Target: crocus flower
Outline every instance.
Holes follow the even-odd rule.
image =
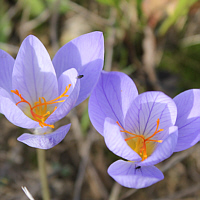
[[[154,165],[168,158],[174,151],[177,141],[178,134],[176,125],[174,127],[177,115],[177,109],[173,100],[161,92],[146,92],[139,95],[134,82],[125,74],[118,72],[102,72],[99,81],[91,95],[89,102],[89,114],[91,122],[98,132],[104,137],[106,145],[112,152],[126,160],[119,160],[110,165],[108,172],[110,176],[123,186],[131,188],[143,188],[151,185],[163,179],[164,177],[161,171],[157,168]]]
[[[177,112],[177,117],[176,126],[178,126],[178,132],[179,132],[178,136],[177,145],[175,149],[176,152],[184,150],[189,148],[196,144],[200,139],[200,89],[192,89],[183,92],[178,95],[174,98],[174,102],[176,103],[178,114]]]
[[[42,43],[34,36],[30,35],[23,41],[15,60],[7,53],[0,49],[0,111],[12,123],[23,128],[32,129],[35,134],[26,133],[20,136],[18,140],[32,147],[43,149],[47,149],[51,148],[60,142],[66,135],[70,128],[70,124],[61,127],[55,131],[51,132],[55,122],[67,115],[72,108],[80,103],[87,98],[97,82],[103,66],[103,57],[104,53],[103,42],[103,35],[99,32],[88,33],[73,40],[62,47],[56,54],[52,62],[48,53]]]

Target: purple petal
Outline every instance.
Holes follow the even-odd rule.
[[[150,165],[154,165],[166,159],[172,155],[176,146],[177,142],[178,134],[178,127],[176,126],[171,126],[168,131],[168,136],[163,142],[158,144],[157,148],[155,150],[152,154],[151,156],[150,156],[145,160],[139,163],[138,165],[145,166]]]
[[[130,188],[134,188],[138,189],[147,187],[165,178],[163,174],[159,169],[154,166],[145,166],[139,167],[135,164],[132,162],[128,162],[120,160],[118,160],[109,166],[108,170],[108,174],[117,182],[123,186]]]
[[[178,113],[177,116],[177,120],[175,125],[178,126],[178,132],[179,132],[177,144],[175,151],[178,152],[189,148],[196,144],[200,139],[200,90],[198,89],[192,89],[181,93],[177,96],[174,99],[174,100],[176,104]]]
[[[38,101],[39,97],[45,97],[46,101],[52,100],[58,96],[58,88],[56,74],[49,55],[42,43],[34,36],[30,35],[23,41],[18,54],[14,65],[13,74],[13,90],[17,89],[22,96],[32,105],[34,105],[34,102]],[[23,105],[19,104],[21,106]]]
[[[137,89],[133,81],[126,75],[122,73],[118,72],[102,72],[101,76],[98,83],[93,92],[91,95],[89,102],[89,113],[90,119],[93,125],[99,133],[103,135],[103,130],[105,118],[108,117],[114,120],[119,122],[123,127],[124,123],[124,119],[127,111],[129,107],[133,100],[137,97],[138,93]]]
[[[109,118],[106,118],[104,128],[104,136],[105,142],[107,146],[109,149],[110,150],[117,155],[125,159],[132,161],[140,161],[141,159],[141,157],[134,151],[129,147],[122,136],[121,131],[120,133],[120,128],[115,121]]]
[[[31,147],[42,149],[49,149],[53,147],[62,141],[68,132],[70,128],[71,124],[70,124],[63,126],[58,129],[55,131],[51,133],[42,135],[37,135],[25,133],[21,135],[21,136],[17,138],[17,140],[25,144],[26,144]]]
[[[76,69],[72,69],[65,71],[60,77],[58,81],[59,85],[59,91],[61,95],[64,91],[66,86],[68,86],[68,84],[72,84],[71,85],[69,93],[67,91],[67,95],[70,97],[62,98],[66,100],[65,101],[59,105],[57,109],[51,114],[45,122],[45,123],[50,124],[52,124],[59,120],[67,115],[74,106],[78,98],[79,93],[80,89],[80,80],[78,79],[77,78],[78,73],[77,73]]]
[[[14,61],[13,57],[9,55],[9,54],[2,50],[0,50],[0,87],[1,87],[7,91],[11,94],[12,86],[12,75],[14,63]]]
[[[73,40],[65,45],[58,51],[53,59],[53,64],[54,64],[57,76],[58,77],[65,71],[70,68],[74,68],[78,71],[79,75],[85,75],[81,79],[81,85],[79,97],[76,104],[77,105],[87,98],[96,84],[99,78],[101,71],[103,67],[104,53],[104,43],[103,34],[100,32],[93,32],[81,36]]]
[[[65,91],[66,85],[67,87],[70,83],[71,85],[71,86],[67,93],[67,95],[70,95],[74,89],[75,86],[78,79],[77,80],[78,73],[76,69],[74,68],[70,68],[72,69],[67,70],[61,74],[61,75],[58,80],[58,85],[59,95],[60,95]]]
[[[2,96],[0,96],[0,109],[1,113],[5,115],[5,116],[9,121],[15,125],[20,127],[29,129],[38,127],[39,125],[39,123],[31,119],[25,115],[19,107],[15,105],[15,104],[11,99],[9,96],[9,93],[6,94],[8,95],[6,98],[6,95]]]
[[[158,129],[164,129],[164,131],[162,131],[154,136],[153,139],[161,139],[165,138],[166,134],[166,129],[167,131],[169,127],[174,125],[176,120],[177,112],[176,106],[172,99],[163,93],[161,92],[146,92],[141,94],[134,100],[135,101],[131,104],[130,108],[127,113],[125,121],[125,129],[133,133],[141,135],[144,135],[145,137],[146,138],[150,136],[155,132],[157,124],[157,120],[159,119],[160,121]]]

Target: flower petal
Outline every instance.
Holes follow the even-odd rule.
[[[21,135],[21,136],[17,138],[17,140],[25,144],[26,144],[31,147],[42,149],[49,149],[53,147],[62,141],[68,132],[70,128],[71,124],[70,124],[63,126],[58,129],[55,131],[51,133],[42,135],[37,135],[25,133]]]
[[[56,74],[49,55],[42,43],[34,36],[30,35],[24,39],[20,48],[14,65],[13,74],[13,90],[17,89],[22,96],[30,103],[34,106],[34,102],[38,101],[39,97],[45,97],[46,101],[52,100],[58,96],[58,88]]]
[[[8,92],[6,97],[6,92],[4,89],[4,96],[1,96],[0,94],[0,109],[1,113],[5,115],[5,116],[9,121],[15,125],[23,128],[27,128],[29,129],[39,127],[39,123],[35,121],[34,121],[25,115],[19,107],[14,103],[9,94]]]
[[[65,101],[59,105],[57,109],[51,114],[45,122],[45,123],[50,124],[52,124],[59,120],[67,115],[74,106],[77,100],[79,94],[80,88],[80,80],[78,79],[77,78],[78,73],[77,73],[76,69],[73,68],[64,72],[59,78],[58,82],[59,86],[59,91],[61,95],[64,91],[66,86],[68,86],[68,84],[71,84],[71,86],[69,91],[70,92],[66,94],[70,96],[61,99],[65,99]]]
[[[151,156],[150,156],[145,160],[137,164],[143,166],[154,165],[166,159],[172,155],[176,146],[177,142],[178,134],[178,127],[176,126],[171,126],[168,131],[168,136],[162,143],[158,144],[157,148],[155,150],[152,154]]]
[[[130,108],[127,113],[125,120],[125,126],[124,128],[129,131],[136,134],[143,135],[146,137],[150,136],[155,132],[157,124],[157,120],[159,119],[159,129],[169,130],[168,129],[169,127],[174,125],[176,120],[177,112],[176,106],[173,100],[162,92],[147,92],[140,94],[134,101],[131,105]],[[154,136],[154,139],[162,139],[166,136],[167,136],[165,131],[160,132]]]
[[[70,83],[71,85],[71,86],[67,93],[67,95],[69,95],[70,97],[70,95],[74,89],[75,86],[78,79],[78,77],[77,79],[78,74],[77,70],[74,68],[70,68],[72,69],[67,70],[61,74],[61,75],[58,80],[58,87],[59,95],[60,95],[65,91],[66,85],[67,87]]]
[[[189,148],[196,144],[200,139],[200,93],[200,89],[192,89],[181,93],[174,98],[174,102],[176,103],[178,113],[177,118],[176,124],[174,125],[178,126],[178,132],[179,132],[177,144],[175,151],[178,152]]]
[[[133,162],[129,162],[121,160],[118,160],[109,166],[108,170],[108,174],[117,182],[123,186],[130,188],[134,188],[138,189],[147,187],[157,182],[162,180],[164,177],[163,173],[160,170],[154,166],[143,166],[139,167],[135,164]]]
[[[58,51],[53,59],[53,64],[54,64],[57,76],[58,77],[65,71],[70,68],[74,68],[78,71],[79,75],[85,75],[81,79],[81,83],[80,94],[76,104],[77,105],[87,98],[96,84],[100,75],[101,71],[103,67],[104,53],[104,43],[103,34],[100,32],[93,32],[81,36],[71,41],[62,47]]]
[[[89,102],[89,116],[92,123],[95,128],[99,133],[103,135],[104,122],[106,117],[108,117],[114,120],[119,122],[123,127],[124,123],[124,118],[129,107],[131,103],[136,97],[138,93],[137,89],[134,83],[128,76],[123,73],[119,72],[102,72],[98,83],[91,95]]]
[[[9,55],[9,54],[2,50],[0,50],[0,64],[1,62],[0,67],[0,87],[4,89],[10,93],[11,95],[12,85],[12,75],[14,63],[14,61],[13,57]]]
[[[109,149],[110,150],[117,155],[125,159],[132,161],[140,161],[141,159],[141,157],[134,151],[129,147],[122,136],[121,131],[120,133],[120,128],[115,121],[109,118],[106,118],[104,126],[104,136],[105,142],[107,146]]]

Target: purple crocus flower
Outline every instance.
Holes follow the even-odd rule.
[[[110,165],[108,172],[110,176],[123,186],[131,188],[142,188],[147,187],[163,179],[164,177],[161,171],[157,168],[154,165],[168,158],[174,151],[177,141],[178,134],[176,125],[174,127],[177,115],[177,109],[173,100],[161,92],[146,92],[139,95],[134,82],[125,74],[118,72],[102,72],[101,76],[97,85],[91,95],[89,102],[89,114],[91,122],[98,132],[104,137],[106,145],[112,152],[129,161],[119,160]]]
[[[18,138],[18,140],[32,147],[43,149],[47,149],[51,148],[63,140],[70,128],[70,124],[61,127],[54,132],[50,133],[54,123],[67,115],[72,108],[80,103],[87,98],[96,84],[100,75],[103,65],[104,47],[103,36],[101,32],[93,32],[81,36],[64,45],[56,54],[52,62],[47,51],[41,42],[34,36],[30,35],[23,41],[15,61],[8,53],[0,49],[0,111],[12,123],[23,128],[32,129],[35,134],[31,134],[25,133]]]
[[[184,150],[189,148],[196,144],[200,139],[200,89],[192,89],[183,92],[178,95],[174,98],[174,102],[176,103],[178,114],[177,112],[177,117],[176,126],[178,126],[178,132],[179,132],[178,136],[177,145],[175,149],[176,152]]]

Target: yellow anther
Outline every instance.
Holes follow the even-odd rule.
[[[64,100],[58,100],[64,97],[68,97],[70,95],[66,95],[71,86],[71,84],[70,83],[67,87],[66,85],[65,91],[58,97],[52,100],[48,101],[43,97],[39,97],[39,101],[35,102],[33,108],[32,105],[26,100],[25,100],[19,92],[18,90],[12,90],[10,91],[20,97],[21,101],[17,102],[16,105],[23,102],[28,104],[30,108],[30,112],[32,116],[33,120],[37,121],[41,127],[48,126],[52,128],[54,128],[54,125],[50,125],[45,123],[46,119],[58,108],[55,106],[53,112],[47,111],[47,105],[59,103],[66,101]],[[42,101],[43,99],[43,103]]]
[[[142,158],[142,162],[143,161],[148,158],[147,153],[147,148],[146,144],[150,143],[151,142],[156,142],[161,143],[164,141],[162,140],[155,140],[150,138],[152,138],[158,133],[164,130],[165,129],[158,129],[160,121],[158,118],[157,123],[156,129],[155,131],[152,135],[147,138],[146,138],[142,135],[138,135],[130,132],[126,130],[120,125],[118,121],[116,122],[122,130],[119,131],[122,132],[127,133],[134,136],[125,139],[126,142],[131,140],[132,139],[137,139],[136,146],[135,144],[135,149],[137,150],[139,154]]]

